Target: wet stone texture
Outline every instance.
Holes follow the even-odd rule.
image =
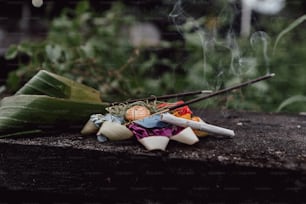
[[[49,135],[4,139],[0,139],[0,194],[5,195],[11,200],[20,199],[30,202],[40,199],[44,202],[51,202],[69,201],[73,198],[83,202],[96,201],[127,203],[162,203],[166,202],[189,203],[211,201],[219,202],[236,201],[267,203],[274,202],[290,203],[303,201],[306,187],[306,116],[296,115],[206,110],[195,112],[209,123],[232,129],[236,132],[236,137],[232,139],[226,139],[213,136],[203,138],[195,145],[189,146],[170,141],[166,152],[148,152],[135,140],[116,142],[99,143],[94,136],[90,137],[83,137],[76,131],[66,131],[59,134],[53,133]]]

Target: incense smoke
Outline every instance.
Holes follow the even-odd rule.
[[[198,36],[202,47],[202,83],[210,88],[219,88],[224,83],[225,79],[229,81],[233,78],[239,79],[243,76],[253,77],[257,72],[256,67],[259,55],[263,60],[268,73],[270,72],[269,67],[268,47],[270,42],[269,36],[264,31],[259,31],[252,34],[249,42],[251,46],[256,52],[257,56],[249,56],[245,51],[240,48],[236,34],[239,31],[235,31],[233,27],[235,18],[240,13],[234,4],[227,2],[223,4],[218,1],[218,3],[214,2],[214,8],[211,4],[210,7],[203,7],[203,11],[210,12],[197,19],[185,11],[182,0],[178,0],[174,5],[169,17],[182,37],[186,38],[187,34],[194,33]],[[216,19],[216,25],[211,26],[209,20],[212,10]],[[217,25],[222,23],[227,25]],[[214,58],[219,57],[217,60]]]
[[[203,76],[204,80],[206,78],[205,74],[206,60],[206,51],[208,48],[208,37],[207,33],[198,23],[193,17],[187,14],[184,10],[182,6],[182,1],[178,0],[175,4],[171,12],[170,11],[169,17],[172,21],[176,28],[183,38],[185,37],[185,31],[189,32],[191,31],[196,32],[200,40],[202,46],[203,66]]]
[[[270,73],[269,61],[268,52],[268,48],[270,40],[268,34],[262,31],[258,31],[252,34],[250,39],[250,43],[253,49],[255,50],[259,49],[261,53],[261,51],[262,51],[263,57],[264,62],[267,70],[267,74]],[[260,50],[261,48],[262,50]]]

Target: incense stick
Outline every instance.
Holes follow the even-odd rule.
[[[206,99],[229,92],[236,89],[245,87],[246,86],[256,83],[260,81],[268,79],[276,75],[273,73],[272,73],[256,78],[257,79],[250,80],[234,86],[220,90],[207,95],[192,99],[181,104],[176,105],[162,111],[162,112],[166,112],[182,107],[186,105],[192,104]]]
[[[114,105],[118,105],[122,103],[131,103],[139,101],[147,101],[160,100],[164,100],[179,97],[190,96],[200,94],[209,94],[213,92],[210,90],[199,90],[197,91],[185,92],[183,93],[173,94],[158,96],[152,96],[145,98],[135,99],[127,100],[123,102],[114,102],[109,104]]]

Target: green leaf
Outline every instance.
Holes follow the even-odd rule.
[[[85,57],[91,58],[95,57],[95,51],[94,47],[95,47],[93,43],[91,42],[93,41],[87,41],[85,44],[85,45],[80,46],[80,50],[83,51],[84,55],[85,53]]]
[[[79,22],[80,21],[79,23],[81,24],[84,24],[91,19],[92,19],[92,16],[90,12],[85,12],[86,13],[82,13],[80,16]]]
[[[22,87],[15,95],[45,95],[54,97],[63,98],[82,101],[87,102],[101,102],[100,92],[92,88],[76,82],[67,78],[51,73],[45,70],[40,70],[37,74]]]
[[[18,52],[18,46],[16,45],[11,45],[8,49],[5,54],[5,59],[9,59],[7,60],[13,59],[17,56]]]
[[[73,23],[70,19],[69,20],[67,16],[63,15],[59,17],[54,19],[52,22],[52,28],[51,32],[55,32],[54,33],[56,36],[56,38],[58,34],[59,35],[58,31],[60,31],[60,33],[65,29],[71,29],[73,25]]]
[[[29,56],[33,56],[33,52],[31,48],[31,45],[29,43],[25,42],[24,42],[19,45],[18,46],[18,50],[23,53],[27,54]]]
[[[80,2],[77,4],[76,11],[76,13],[79,14],[79,15],[84,13],[90,9],[90,5],[88,1],[84,0]]]
[[[98,113],[104,113],[106,107],[110,104],[101,102],[100,93],[96,90],[90,87],[81,84],[64,77],[42,70],[41,70],[13,96],[2,99],[0,106],[0,131],[1,137],[7,137],[11,136],[24,135],[33,131],[51,130],[59,128],[77,127],[81,128],[91,114]]]
[[[38,95],[16,95],[14,96],[6,97],[1,101],[0,112],[0,134],[4,135],[5,134],[30,130],[50,130],[58,128],[67,128],[72,126],[80,128],[87,121],[89,116],[94,113],[104,113],[108,104],[104,103],[87,102],[63,99],[48,96]]]
[[[56,64],[58,63],[62,55],[62,51],[63,51],[61,47],[62,46],[56,45],[52,45],[48,44],[45,48],[45,49],[47,56],[51,62],[55,63]]]
[[[9,74],[6,82],[8,87],[13,91],[19,90],[18,89],[20,86],[20,77],[18,77],[16,72],[14,71],[15,72],[10,72]]]

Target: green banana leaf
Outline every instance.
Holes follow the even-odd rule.
[[[67,129],[72,127],[81,129],[88,119],[91,114],[98,113],[105,113],[105,108],[110,104],[101,102],[100,93],[94,89],[55,74],[43,70],[40,71],[13,96],[3,98],[0,104],[0,138],[5,137],[14,136],[58,129]]]
[[[0,111],[0,134],[5,133],[38,129],[45,130],[47,129],[62,128],[74,126],[80,126],[86,122],[91,114],[105,112],[105,107],[109,104],[99,103],[82,102],[78,101],[68,100],[42,95],[18,95],[4,98],[1,102]]]
[[[77,100],[91,102],[95,101],[96,102],[101,102],[100,92],[92,88],[76,82],[67,78],[51,73],[45,70],[40,70],[35,76],[24,85],[21,89],[17,91],[15,95],[19,95],[23,94],[30,95],[46,95],[54,97],[61,98]]]

